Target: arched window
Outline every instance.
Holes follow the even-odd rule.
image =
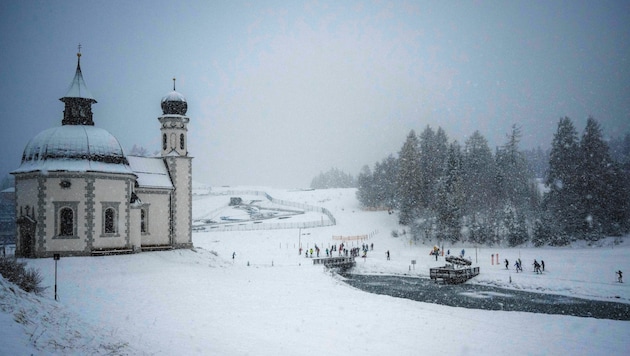
[[[105,210],[104,223],[104,232],[107,234],[111,234],[116,233],[115,226],[116,228],[115,220],[116,222],[115,215],[115,211],[113,208],[109,208]]]
[[[55,233],[52,239],[74,239],[78,238],[78,230],[77,232],[78,220],[80,219],[79,212],[79,202],[75,201],[52,201],[55,213],[54,219]]]
[[[140,213],[141,215],[141,233],[146,233],[147,231],[147,222],[146,211],[145,209],[141,209]]]
[[[180,149],[183,150],[184,150],[185,145],[184,140],[184,134],[182,134],[184,133],[180,134]]]
[[[163,150],[166,150],[167,148],[167,136],[164,132],[163,137]]]
[[[59,230],[59,236],[74,236],[74,213],[72,209],[68,207],[62,207],[59,212],[59,223],[60,221]]]

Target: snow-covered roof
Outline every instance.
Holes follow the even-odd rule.
[[[164,114],[172,114],[185,115],[187,111],[187,103],[185,97],[177,91],[173,90],[173,91],[164,96],[161,101],[161,106]]]
[[[20,167],[11,173],[21,173],[37,171],[64,171],[85,172],[89,171],[111,173],[133,173],[117,139],[107,131],[97,127],[86,125],[65,125],[44,130],[33,138],[27,145],[24,151]]]
[[[77,63],[77,67],[75,75],[68,89],[68,90],[64,96],[66,98],[80,98],[91,99],[96,101],[93,96],[88,89],[83,78],[80,66],[80,61]],[[80,55],[78,59],[80,60]]]
[[[172,91],[166,95],[162,98],[161,102],[170,101],[177,101],[186,102],[186,100],[184,96],[180,93],[176,91]]]
[[[144,188],[158,188],[173,189],[173,185],[168,172],[167,168],[163,159],[158,157],[150,157],[128,156],[127,158],[132,169],[137,176],[137,182],[139,187]]]

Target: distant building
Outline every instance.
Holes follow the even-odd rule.
[[[15,243],[16,225],[15,204],[14,181],[10,175],[0,185],[0,245],[11,243]]]
[[[80,67],[81,54],[78,53],[76,73],[68,91],[61,99],[65,106],[61,126],[45,130],[31,139],[24,150],[21,165],[11,173],[15,178],[15,206],[17,219],[16,255],[24,257],[47,257],[57,254],[68,256],[131,252],[153,249],[192,248],[191,209],[192,195],[192,160],[187,151],[187,103],[185,98],[174,89],[161,100],[163,115],[159,116],[162,147],[160,157],[137,157],[125,155],[117,139],[107,131],[94,126],[91,106],[97,102],[86,87]]]

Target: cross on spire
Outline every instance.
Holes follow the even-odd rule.
[[[79,42],[78,47],[78,51],[77,56],[80,57],[81,57],[81,50],[82,46]]]
[[[174,76],[173,81],[173,91],[176,91],[176,86],[175,85],[176,79]]]

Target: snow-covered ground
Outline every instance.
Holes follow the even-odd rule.
[[[298,242],[309,248],[317,243],[323,250],[337,241],[332,236],[369,236],[368,241],[348,242],[351,247],[364,243],[375,244],[366,259],[357,259],[356,273],[428,275],[429,267],[444,264],[443,258],[436,262],[429,252],[433,245],[412,244],[407,235],[392,238],[392,230],[402,231],[395,216],[383,211],[369,212],[360,210],[353,189],[290,191],[247,187],[268,192],[273,198],[328,208],[336,218],[338,225],[318,228],[222,232],[198,231],[193,234],[194,250],[179,250],[116,256],[63,258],[58,263],[58,302],[54,301],[54,262],[50,259],[28,260],[29,266],[41,270],[48,288],[43,298],[23,293],[2,279],[0,286],[0,354],[105,354],[314,355],[366,354],[371,355],[439,355],[519,354],[626,355],[630,349],[630,322],[521,312],[488,311],[449,307],[366,293],[351,287],[298,252]],[[457,254],[463,247],[482,273],[470,282],[497,285],[502,287],[630,303],[630,283],[616,283],[615,270],[630,271],[630,236],[619,246],[606,239],[600,247],[544,248],[476,248],[472,246],[444,246]],[[225,196],[197,193],[193,205],[194,219],[201,219],[213,214],[224,204]],[[546,272],[541,275],[533,274],[531,264],[535,258],[545,261]],[[520,257],[524,264],[525,273],[514,274],[513,260]],[[492,264],[491,254],[499,254],[500,264]],[[505,270],[502,262],[506,257],[510,262],[510,270]],[[385,251],[390,251],[391,261],[386,260]]]

